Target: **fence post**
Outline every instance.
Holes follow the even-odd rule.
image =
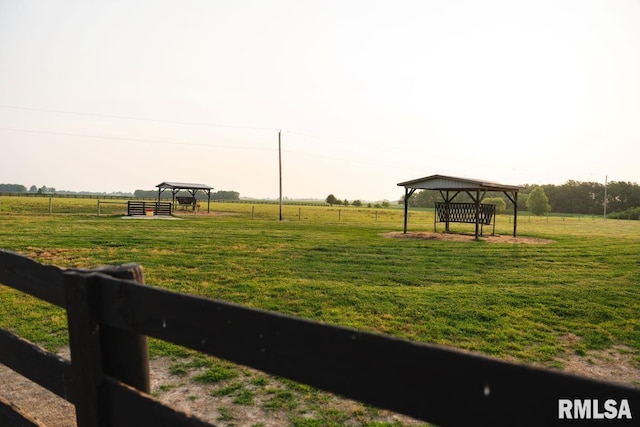
[[[67,313],[71,359],[72,386],[74,390],[74,403],[76,407],[76,419],[78,427],[99,427],[106,424],[106,414],[104,409],[101,389],[104,375],[101,357],[100,329],[97,322],[97,305],[95,287],[95,276],[79,272],[71,271],[64,273],[63,280],[65,291],[65,302]]]
[[[52,213],[52,197],[49,197],[48,206],[49,211],[48,212],[50,216]]]
[[[123,382],[136,388],[146,393],[150,393],[150,385],[148,341],[146,336],[137,335],[131,332],[103,325],[101,330],[102,354],[103,365],[105,373],[117,378]],[[140,284],[144,284],[144,276],[142,266],[135,264],[126,264],[117,266],[108,266],[92,270],[120,279],[132,280]]]

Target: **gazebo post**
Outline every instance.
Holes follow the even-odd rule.
[[[517,215],[518,205],[517,207],[518,192],[514,192],[514,220],[513,237],[516,238],[517,228]]]
[[[404,209],[404,229],[403,233],[405,234],[407,233],[408,217],[408,200],[411,196],[416,190],[415,188],[411,188],[405,187]]]
[[[408,216],[408,205],[409,191],[408,187],[405,187],[404,209],[404,225],[403,234],[407,234]]]
[[[450,222],[449,224],[450,216],[450,205],[449,190],[446,191],[445,204],[445,232],[448,233],[450,232]]]
[[[476,204],[475,215],[475,240],[479,240],[479,231],[480,209],[480,189],[479,187],[476,191],[475,206]]]

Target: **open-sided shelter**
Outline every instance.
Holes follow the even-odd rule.
[[[210,210],[211,190],[214,188],[204,184],[185,183],[173,182],[164,182],[157,185],[158,191],[158,201],[160,201],[161,195],[167,189],[171,190],[172,194],[172,200],[173,206],[175,206],[176,196],[179,191],[184,190],[188,191],[192,195],[194,207],[196,202],[196,194],[199,190],[207,194],[208,205],[207,206],[207,211],[209,214]]]
[[[404,208],[404,233],[407,233],[408,215],[408,201],[412,194],[418,189],[439,191],[444,201],[436,205],[435,215],[440,216],[447,224],[446,229],[449,230],[448,222],[464,222],[475,223],[475,238],[478,240],[480,224],[490,219],[493,214],[490,206],[481,203],[487,192],[503,192],[514,205],[514,221],[513,236],[516,237],[517,229],[517,198],[520,186],[506,185],[488,181],[439,175],[430,176],[399,183],[396,185],[405,187]],[[463,203],[453,203],[453,201],[461,192],[465,192],[473,200],[473,204]]]

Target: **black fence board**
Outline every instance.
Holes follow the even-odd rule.
[[[290,317],[278,314],[125,282],[117,282],[105,276],[100,276],[100,322],[158,338],[333,392],[380,407],[385,408],[440,425],[519,425],[526,426],[553,425],[558,422],[558,398],[628,399],[634,408],[640,408],[640,389],[613,384],[507,362],[439,346],[418,343]]]
[[[43,265],[27,257],[15,253],[0,249],[0,283],[14,288],[60,307],[64,308],[64,290],[62,284],[62,278],[63,270],[57,267],[48,265]]]
[[[46,426],[26,413],[21,409],[0,397],[0,426],[21,427],[46,427]]]
[[[49,352],[34,344],[29,342],[6,330],[0,329],[0,362],[25,377],[51,391],[66,400],[72,402],[73,398],[71,375],[70,369],[71,363],[63,358]]]

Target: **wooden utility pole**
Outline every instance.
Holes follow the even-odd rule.
[[[283,220],[282,209],[282,200],[283,202],[282,195],[282,166],[281,143],[281,131],[280,129],[278,134],[279,150],[279,220],[281,221]]]
[[[606,174],[605,178],[604,195],[604,202],[603,204],[604,208],[604,212],[603,217],[606,221],[607,217],[607,189],[608,181],[608,177]]]

